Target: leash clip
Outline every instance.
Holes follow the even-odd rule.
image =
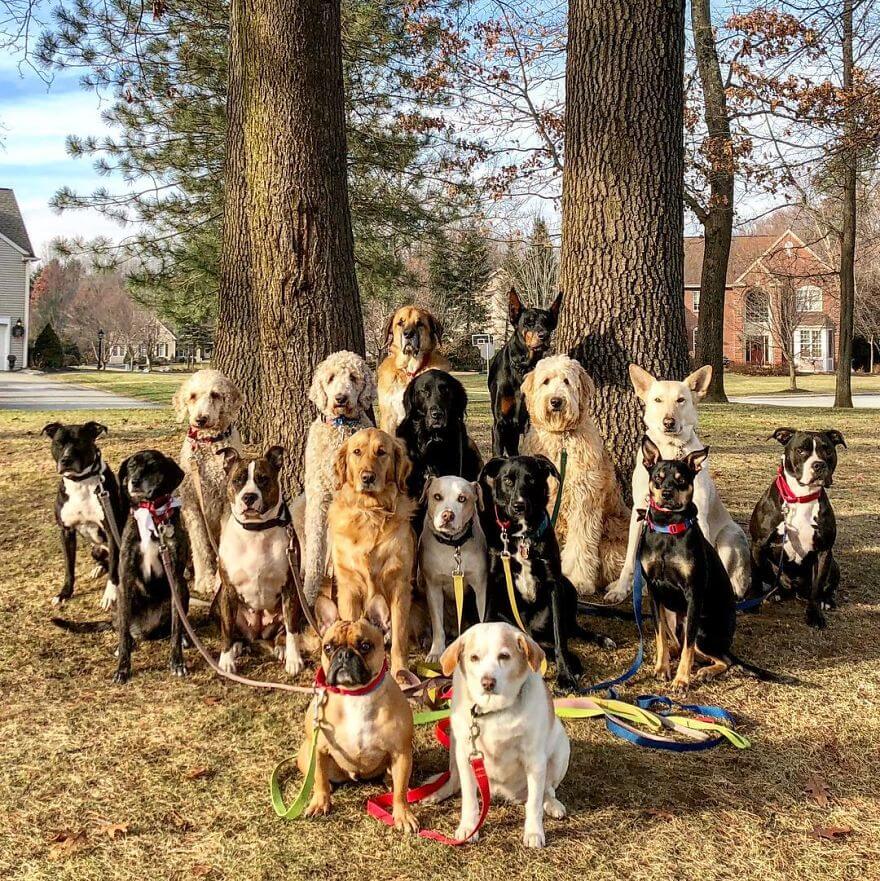
[[[509,544],[508,533],[506,528],[502,527],[500,531],[500,536],[502,544],[502,549],[501,556],[503,557],[510,558],[511,556],[509,549]]]
[[[481,731],[477,720],[478,716],[476,703],[471,708],[471,722],[469,731],[471,746],[471,750],[469,758],[472,761],[476,759],[483,759],[483,753],[477,746],[477,739],[479,738]]]
[[[454,547],[454,568],[452,572],[452,577],[463,576],[462,557],[461,546]]]

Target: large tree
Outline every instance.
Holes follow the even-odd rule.
[[[557,339],[559,349],[574,349],[599,388],[593,407],[620,476],[627,487],[642,429],[640,410],[628,380],[628,365],[633,361],[657,375],[682,378],[688,367],[683,298],[683,73],[684,39],[683,4],[674,0],[636,4],[621,0],[572,0],[569,9],[569,36],[566,87],[566,159],[563,183],[563,227],[560,277],[566,294]]]

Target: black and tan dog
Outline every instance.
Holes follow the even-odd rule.
[[[837,446],[847,447],[843,436],[838,430],[806,431],[781,426],[771,436],[785,447],[776,478],[759,500],[752,514],[750,528],[753,583],[757,586],[763,583],[778,587],[781,596],[796,594],[807,601],[806,621],[809,625],[821,629],[827,625],[823,610],[835,607],[840,574],[833,552],[837,531],[835,515],[826,491],[832,484],[837,461]]]
[[[408,481],[409,494],[414,500],[421,497],[427,476],[458,476],[470,481],[476,481],[483,463],[478,449],[468,435],[465,419],[467,404],[467,396],[464,388],[458,380],[444,371],[433,369],[421,374],[408,385],[404,394],[405,418],[397,429],[397,436],[404,441],[412,466]]]
[[[690,686],[692,679],[707,680],[723,673],[731,666],[737,666],[763,680],[789,683],[793,680],[752,665],[735,656],[731,650],[736,624],[735,596],[730,579],[715,548],[707,541],[699,526],[696,507],[693,502],[694,480],[708,454],[708,449],[692,451],[679,460],[663,460],[657,446],[645,435],[642,444],[643,463],[649,474],[649,508],[645,514],[645,527],[637,562],[642,568],[652,604],[656,636],[655,676],[662,679],[672,679],[671,656],[678,651],[679,661],[672,685],[682,691]],[[695,660],[703,661],[707,664],[694,671]]]
[[[524,377],[548,351],[553,331],[556,327],[562,302],[562,292],[556,297],[549,309],[525,308],[515,289],[509,291],[509,315],[513,333],[503,347],[494,357],[490,365],[488,382],[493,420],[493,455],[498,456],[516,456],[519,451],[519,444],[528,424],[528,414],[521,389]]]
[[[221,650],[219,665],[227,672],[236,672],[236,660],[245,643],[263,640],[273,641],[275,654],[292,676],[298,674],[305,667],[296,640],[300,609],[287,556],[290,516],[281,494],[280,473],[283,466],[284,448],[272,445],[262,457],[249,457],[230,447],[217,453],[225,457],[229,513],[223,523],[219,546]]]
[[[104,425],[91,421],[84,424],[48,423],[41,432],[52,440],[51,449],[58,473],[61,477],[55,504],[55,517],[60,530],[65,559],[65,581],[60,591],[52,600],[53,605],[61,605],[73,595],[75,580],[77,534],[91,544],[91,554],[97,565],[97,573],[106,572],[108,579],[100,604],[103,609],[110,609],[117,597],[119,552],[97,493],[106,490],[119,532],[126,517],[120,501],[117,479],[109,466],[103,461],[96,440],[108,430]]]
[[[544,456],[518,456],[509,459],[493,458],[484,467],[480,477],[481,488],[486,502],[481,518],[489,551],[488,604],[487,619],[517,624],[517,619],[509,600],[502,556],[508,550],[519,616],[529,635],[552,652],[556,662],[558,686],[564,689],[576,689],[578,676],[582,671],[580,660],[569,650],[568,639],[579,637],[607,648],[614,648],[614,642],[604,635],[592,633],[581,626],[577,619],[577,593],[572,583],[562,574],[559,546],[547,513],[550,477],[560,480],[555,466]]]

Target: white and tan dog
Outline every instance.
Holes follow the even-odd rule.
[[[590,412],[590,402],[596,390],[591,378],[577,361],[561,354],[541,359],[523,381],[522,389],[530,419],[530,427],[521,445],[521,453],[528,455],[545,455],[561,469],[562,450],[566,451],[567,462],[558,519],[554,527],[561,546],[562,573],[571,580],[579,594],[589,595],[617,578],[625,559],[630,512],[624,504],[612,464]],[[553,512],[558,487],[551,491],[548,509]]]
[[[454,476],[428,477],[421,501],[427,508],[419,543],[419,575],[427,597],[432,629],[432,643],[426,659],[429,663],[438,662],[446,647],[446,639],[444,621],[445,602],[447,598],[454,604],[453,572],[460,567],[464,577],[465,586],[474,591],[479,619],[485,620],[487,579],[487,547],[478,512],[483,508],[479,484]]]
[[[637,395],[645,405],[646,433],[665,459],[679,459],[690,453],[705,447],[696,434],[697,404],[707,393],[713,372],[710,365],[703,366],[686,377],[683,382],[658,380],[639,366],[632,364],[629,368],[630,378]],[[749,589],[751,581],[749,543],[742,528],[734,522],[720,498],[708,468],[704,466],[695,479],[693,502],[697,508],[700,526],[707,540],[716,548],[730,578],[737,597],[742,598]],[[640,448],[633,474],[632,491],[634,506],[630,527],[627,555],[619,580],[609,587],[606,600],[616,602],[624,600],[631,590],[635,559],[641,527],[635,509],[644,505],[648,492],[649,473],[642,465],[642,454]]]
[[[570,746],[568,737],[554,711],[551,695],[540,673],[544,652],[531,638],[507,623],[484,623],[473,626],[446,649],[440,662],[445,675],[454,675],[451,715],[450,779],[431,799],[437,802],[461,790],[462,810],[456,838],[465,839],[475,828],[479,815],[476,781],[469,760],[473,748],[482,751],[492,796],[525,805],[524,846],[534,848],[545,846],[544,814],[563,819],[567,811],[555,794],[568,769]],[[472,744],[470,731],[475,722],[479,732]]]
[[[219,543],[222,516],[226,506],[226,476],[223,457],[215,454],[223,448],[241,449],[241,438],[234,424],[242,403],[241,394],[229,378],[215,369],[204,369],[193,374],[179,387],[172,400],[178,422],[187,421],[188,431],[181,448],[180,464],[186,476],[180,487],[183,520],[190,539],[194,572],[194,590],[210,597],[217,587],[217,562],[209,532],[215,544]],[[204,512],[203,518],[194,479],[194,471],[199,476]]]

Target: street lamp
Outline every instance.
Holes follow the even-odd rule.
[[[97,369],[100,371],[103,367],[103,342],[105,333],[103,329],[99,329],[97,333],[98,340],[97,365]]]

